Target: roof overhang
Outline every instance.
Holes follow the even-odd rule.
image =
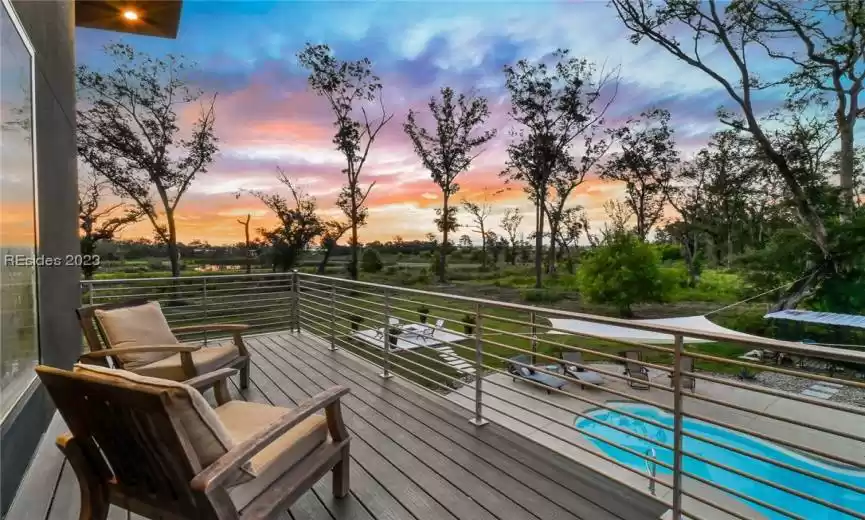
[[[75,0],[75,14],[76,26],[127,33],[170,38],[176,38],[178,30],[183,0]]]

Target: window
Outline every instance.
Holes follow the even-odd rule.
[[[0,102],[0,205],[0,366],[0,417],[4,418],[26,389],[35,376],[33,368],[39,361],[37,301],[37,272],[33,262],[36,257],[37,244],[36,199],[36,172],[33,111],[33,50],[8,0],[4,0],[0,18]]]

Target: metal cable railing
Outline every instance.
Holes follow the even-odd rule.
[[[649,480],[648,493],[672,508],[673,518],[699,518],[706,507],[734,518],[753,519],[753,510],[772,518],[865,518],[865,408],[803,395],[730,377],[737,370],[752,370],[865,392],[863,380],[725,357],[684,345],[687,337],[861,365],[865,372],[865,352],[813,348],[804,344],[699,331],[530,306],[293,272],[251,275],[218,275],[178,278],[83,281],[84,300],[96,304],[135,298],[159,299],[171,326],[210,323],[248,323],[255,332],[304,330],[335,350],[342,347],[379,367],[381,378],[398,377],[424,390],[442,394],[472,412],[471,422],[479,427],[491,421],[541,432],[537,435],[567,448],[563,452],[613,475],[622,470]],[[669,335],[675,340],[668,346],[564,330],[545,323],[547,318],[566,318]],[[564,353],[580,353],[580,359],[564,361]],[[641,351],[638,357],[621,357],[627,351]],[[588,370],[601,380],[580,377]],[[548,387],[550,381],[561,381],[564,386]]]

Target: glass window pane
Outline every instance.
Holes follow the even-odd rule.
[[[0,261],[0,362],[2,366],[0,400],[0,418],[5,415],[22,394],[34,376],[33,368],[38,362],[37,308],[36,295],[36,268],[31,264],[36,254],[35,183],[34,146],[32,136],[32,57],[5,6],[0,9],[0,53],[0,134]]]

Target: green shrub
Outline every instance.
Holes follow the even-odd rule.
[[[384,270],[384,274],[391,276],[397,273],[398,269],[396,266],[390,265],[392,266],[387,266]]]
[[[665,289],[660,270],[659,259],[653,247],[641,240],[631,233],[619,232],[608,236],[604,243],[584,259],[578,274],[580,293],[591,302],[612,304],[616,306],[622,316],[632,316],[631,306],[636,303],[662,300],[665,294]]]
[[[465,314],[462,319],[464,332],[467,335],[471,335],[474,331],[474,327],[476,323],[476,319],[474,315],[469,314]]]
[[[546,288],[540,289],[532,288],[523,290],[521,293],[522,298],[527,302],[536,303],[553,303],[562,300],[565,296],[561,290],[557,289]]]
[[[376,273],[381,271],[384,266],[383,262],[378,252],[374,249],[366,249],[363,254],[361,261],[361,270],[368,273]]]

